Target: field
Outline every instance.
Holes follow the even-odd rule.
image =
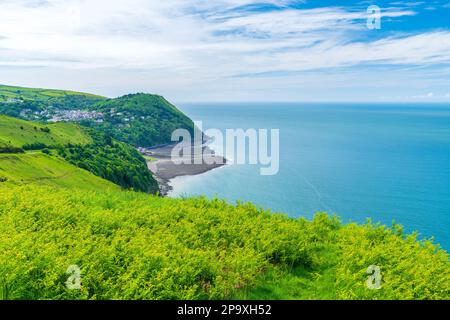
[[[18,151],[26,145],[39,144],[49,146],[55,146],[64,145],[71,143],[84,145],[92,142],[92,138],[76,124],[61,123],[45,125],[29,122],[14,118],[0,115],[0,149],[4,149],[0,154],[0,180],[7,180],[9,184],[24,184],[34,182],[45,185],[54,185],[68,187],[83,187],[92,189],[108,187],[113,187],[114,185],[70,164],[54,155],[48,155],[41,152],[35,151],[24,153],[10,153],[9,149],[5,150],[4,148],[16,147]]]
[[[63,160],[71,164],[88,171],[99,177],[106,179],[126,189],[130,189],[156,194],[159,190],[158,185],[149,171],[143,157],[132,147],[120,142],[116,141],[105,135],[87,128],[82,129],[78,124],[68,123],[59,123],[44,125],[5,116],[0,116],[0,154],[16,154],[4,159],[25,159],[32,155],[36,157],[38,153],[23,155],[24,151],[41,151],[46,154],[52,154],[53,160],[62,163]],[[27,168],[30,173],[40,177],[42,172],[39,171],[44,163],[36,162],[34,157],[29,164],[36,164]],[[13,167],[11,173],[14,177],[18,168]],[[45,157],[48,161],[51,157]]]
[[[10,86],[0,85],[0,102],[4,101],[8,101],[10,99],[19,99],[37,101],[43,101],[70,96],[82,96],[100,99],[104,99],[103,97],[90,94],[64,90],[41,89],[31,88],[27,88],[14,86]]]
[[[74,144],[88,144],[92,142],[92,140],[89,135],[82,130],[78,125],[69,123],[58,123],[45,125],[26,121],[6,116],[0,115],[0,145],[7,145],[15,147],[22,147],[26,144],[40,143],[51,146],[60,145],[65,145],[69,143]]]
[[[74,187],[81,189],[97,190],[100,189],[114,189],[119,190],[119,187],[84,170],[70,164],[61,159],[38,152],[31,152],[24,154],[0,154],[0,181],[7,179],[3,184],[14,185],[34,184],[63,187],[67,188]]]

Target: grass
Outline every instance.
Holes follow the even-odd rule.
[[[234,295],[233,299],[238,300],[315,300],[319,299],[326,300],[333,300],[338,298],[335,291],[336,281],[336,267],[340,258],[334,245],[330,244],[328,248],[319,253],[323,260],[323,263],[314,267],[306,268],[302,266],[282,269],[272,268],[268,270],[257,279],[255,287],[245,288]]]
[[[119,190],[119,187],[84,170],[70,164],[59,158],[39,152],[30,152],[25,154],[0,154],[0,181],[7,180],[4,182],[0,182],[0,184],[16,185],[35,184],[68,188],[73,187],[90,190],[109,189]]]
[[[37,88],[27,88],[14,86],[10,86],[0,85],[0,102],[5,101],[9,99],[37,100],[45,101],[54,98],[58,98],[70,96],[83,96],[91,98],[106,99],[100,96],[91,94],[78,92],[67,90],[41,89]]]
[[[91,137],[81,129],[78,125],[70,123],[58,123],[45,125],[26,121],[6,116],[0,115],[0,146],[4,146],[7,145],[15,147],[21,147],[26,144],[35,143],[42,143],[48,145],[65,145],[69,143],[76,144],[88,144],[92,142]],[[49,132],[43,131],[47,128],[51,130]]]

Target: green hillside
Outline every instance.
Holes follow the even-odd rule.
[[[98,177],[89,172],[72,165],[61,159],[38,152],[24,154],[0,154],[0,180],[6,185],[15,185],[34,184],[63,187],[67,188],[74,187],[82,189],[95,190],[114,189],[118,190],[121,188],[112,183]]]
[[[115,140],[101,132],[88,129],[93,139],[93,143],[86,145],[71,145],[57,149],[59,155],[69,162],[93,173],[98,176],[113,182],[121,186],[126,189],[131,189],[138,191],[155,194],[159,192],[159,187],[157,182],[152,175],[147,166],[146,160],[143,157],[136,149],[124,143]]]
[[[53,148],[53,157],[60,157],[70,163],[88,171],[99,177],[106,179],[124,188],[156,194],[159,190],[158,184],[148,169],[145,159],[132,147],[124,143],[114,140],[102,133],[87,128],[83,128],[76,124],[66,123],[60,123],[44,125],[0,115],[0,154],[16,154],[16,158],[27,150],[34,151],[41,150],[49,154]],[[39,166],[33,166],[30,162],[29,172],[34,172]]]
[[[95,95],[70,91],[14,87],[0,85],[0,114],[8,115],[25,120],[44,123],[53,121],[76,122],[103,132],[118,140],[135,146],[148,147],[170,143],[172,132],[177,129],[183,128],[193,132],[194,128],[193,122],[176,107],[161,96],[141,93],[128,95],[113,99],[109,99]],[[76,113],[70,115],[69,110]]]
[[[398,228],[390,229],[378,226],[343,225],[321,213],[311,222],[304,219],[294,219],[260,210],[249,204],[231,206],[220,200],[158,198],[139,193],[119,191],[85,191],[78,189],[51,188],[33,185],[3,188],[0,182],[0,297],[7,299],[215,299],[248,297],[252,298],[307,299],[450,299],[450,268],[447,254],[428,242],[418,242],[415,237],[402,235]],[[365,285],[368,278],[366,271],[370,265],[379,265],[382,271],[382,287],[378,290],[371,290]],[[81,271],[81,290],[70,290],[64,285],[68,277],[66,271],[70,265],[77,265]]]
[[[3,114],[28,120],[37,120],[35,121],[47,120],[46,115],[51,114],[58,110],[73,110],[84,109],[91,105],[103,100],[107,98],[90,94],[63,90],[39,89],[8,86],[0,85],[0,114]]]
[[[100,111],[104,114],[103,122],[99,123],[93,120],[87,121],[83,121],[82,124],[92,127],[107,133],[116,139],[135,146],[149,147],[164,144],[170,143],[173,131],[177,129],[186,129],[193,133],[194,125],[192,121],[172,104],[162,97],[157,95],[145,94],[134,94],[124,96],[119,98],[106,100],[90,106],[90,110]]]
[[[20,148],[27,144],[41,143],[50,146],[73,144],[88,144],[92,142],[92,138],[77,125],[75,124],[65,123],[47,124],[45,125],[26,121],[6,116],[0,115],[0,145],[7,145]]]
[[[43,101],[51,101],[57,98],[64,98],[72,96],[79,97],[84,97],[93,99],[98,100],[104,99],[104,97],[86,93],[82,93],[73,91],[65,90],[44,89],[32,88],[27,88],[23,87],[13,86],[0,85],[0,102],[12,102],[11,100],[18,99],[16,100]]]

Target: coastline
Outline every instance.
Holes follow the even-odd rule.
[[[181,157],[178,159],[172,159],[172,151],[176,144],[167,145],[148,149],[141,148],[137,149],[146,157],[148,169],[152,172],[159,185],[161,196],[167,196],[173,188],[170,184],[171,180],[177,177],[184,176],[192,176],[199,175],[220,167],[226,165],[226,160],[224,157],[215,155],[214,151],[205,145],[200,146],[202,149],[202,156],[196,158],[193,151],[191,157],[186,159]],[[186,162],[181,164],[175,162],[174,160],[182,160]]]

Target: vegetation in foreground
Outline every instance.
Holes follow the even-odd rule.
[[[159,198],[140,193],[119,191],[101,191],[97,192],[36,186],[32,185],[2,188],[0,194],[0,294],[3,299],[220,299],[224,298],[383,299],[450,299],[450,270],[448,254],[429,242],[417,241],[414,235],[404,236],[397,226],[391,229],[374,225],[343,225],[336,219],[320,214],[311,222],[304,219],[294,219],[260,210],[249,204],[231,206],[220,200]],[[64,285],[68,277],[66,270],[71,265],[80,266],[82,277],[82,290],[70,290]],[[379,265],[382,271],[382,289],[368,290],[366,269],[371,265]]]

